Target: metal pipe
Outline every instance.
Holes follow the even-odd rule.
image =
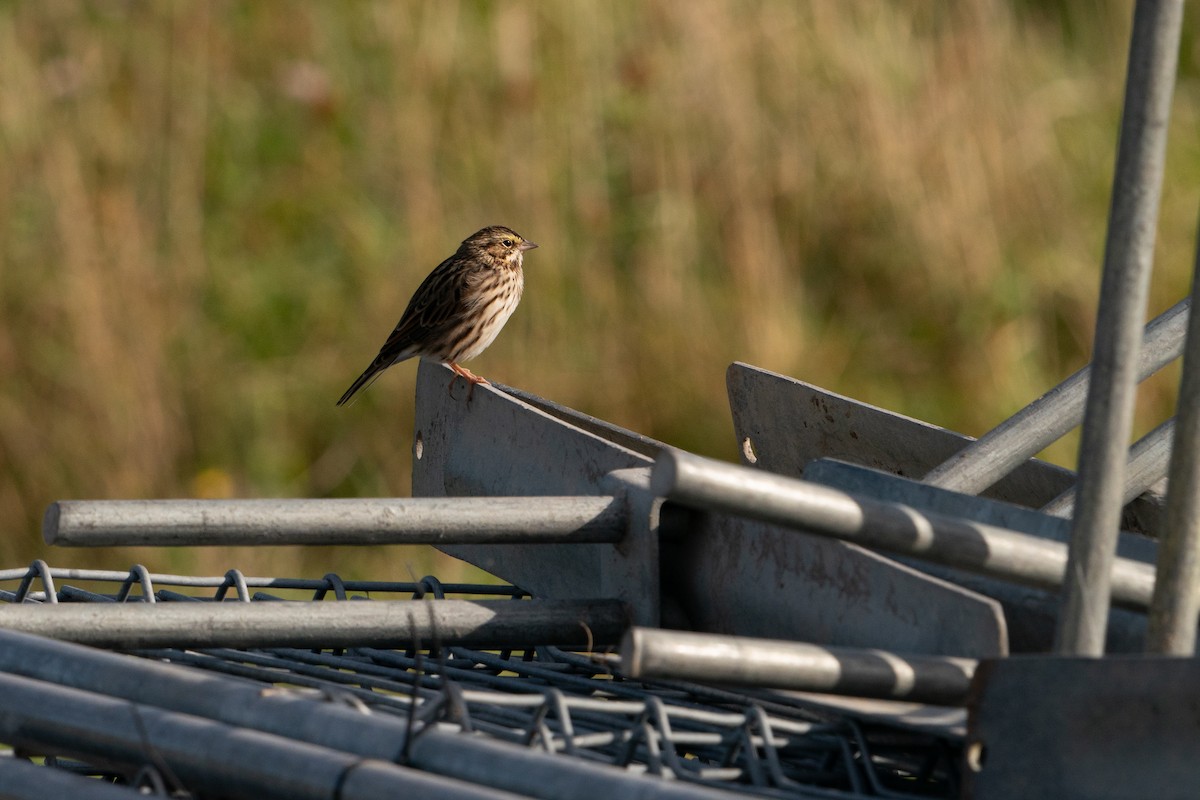
[[[47,544],[62,546],[163,546],[453,544],[610,543],[623,539],[626,515],[623,501],[611,496],[572,496],[568,497],[487,497],[370,499],[168,500],[65,501],[53,502],[44,514],[43,535]]]
[[[386,715],[366,715],[346,705],[319,701],[289,692],[263,692],[261,683],[240,680],[199,669],[107,651],[25,633],[0,629],[0,673],[6,673],[218,721],[236,727],[250,728],[385,761],[397,760],[403,753],[405,722]]]
[[[1068,555],[1064,544],[981,523],[919,510],[903,505],[850,494],[829,487],[667,449],[660,454],[653,469],[652,486],[658,494],[685,505],[708,510],[728,512],[784,526],[810,534],[829,537],[890,552],[910,555],[921,559],[1016,582],[1045,587],[1060,587]],[[1114,603],[1142,608],[1149,604],[1155,575],[1151,566],[1126,559],[1116,559],[1112,588]]]
[[[994,484],[1018,466],[1080,424],[1083,418],[1092,369],[1089,365],[1079,371],[925,475],[922,482],[969,494],[978,494]],[[1182,351],[1190,304],[1190,299],[1184,299],[1146,325],[1137,367],[1138,381],[1144,380],[1180,355]]]
[[[67,755],[135,769],[148,762],[160,766],[193,794],[257,800],[263,798],[326,800],[333,797],[364,800],[416,795],[457,798],[461,800],[515,800],[518,796],[379,761],[362,760],[359,756],[248,729],[234,727],[188,715],[22,677],[0,674],[0,696],[4,696],[4,712],[0,716],[0,740],[27,751]]]
[[[820,646],[806,643],[633,627],[627,632],[620,647],[622,673],[634,678],[660,678],[874,697],[947,705],[961,705],[965,700],[978,661],[964,658],[900,655],[882,650]]]
[[[69,798],[73,800],[145,800],[146,796],[131,787],[116,785],[74,774],[65,770],[49,766],[40,766],[18,757],[0,754],[0,800],[45,800],[52,797]]]
[[[221,603],[35,604],[0,604],[0,629],[19,631],[100,647],[124,649],[162,648],[267,647],[321,648],[340,647],[407,647],[413,643],[455,645],[479,648],[546,644],[570,646],[616,644],[629,621],[625,605],[616,600],[573,600],[487,601],[441,600],[423,601]]]
[[[637,776],[619,768],[533,751],[525,747],[429,728],[408,744],[407,720],[388,714],[365,714],[346,705],[316,700],[291,692],[263,692],[259,684],[168,663],[118,654],[22,633],[0,630],[0,673],[10,673],[213,720],[237,727],[252,729],[383,761],[398,761],[407,754],[407,764],[420,769],[547,800],[583,800],[594,797],[627,797],[642,800],[684,800],[692,798],[719,800],[736,796],[722,791]]]
[[[1177,422],[1170,461],[1165,529],[1160,538],[1156,585],[1150,609],[1147,639],[1147,652],[1186,656],[1195,655],[1197,626],[1200,621],[1200,459],[1200,322],[1198,318],[1189,325],[1180,386],[1177,401]],[[1192,288],[1192,298],[1200,296],[1200,233],[1198,233]]]
[[[1162,423],[1135,443],[1129,450],[1122,495],[1122,506],[1127,505],[1157,483],[1166,476],[1176,421],[1172,418]],[[1071,518],[1074,512],[1076,487],[1073,485],[1041,508],[1043,513],[1064,518]]]
[[[1109,587],[1120,519],[1124,467],[1134,408],[1137,363],[1154,251],[1156,227],[1165,159],[1168,121],[1177,64],[1183,12],[1183,0],[1138,0],[1134,13],[1124,107],[1114,181],[1092,361],[1094,377],[1089,389],[1078,462],[1078,480],[1070,548],[1055,647],[1058,653],[1102,656],[1110,601]]]

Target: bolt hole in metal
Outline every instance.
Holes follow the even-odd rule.
[[[982,771],[986,758],[986,748],[983,742],[979,740],[973,740],[967,745],[965,753],[966,763],[971,772],[978,773]]]
[[[414,452],[414,456],[416,460],[421,460],[423,453],[423,436],[421,431],[417,431],[414,440],[414,444],[413,448]]]
[[[754,464],[758,461],[757,456],[754,451],[753,444],[750,437],[745,437],[742,443],[742,453],[746,462],[750,464]]]

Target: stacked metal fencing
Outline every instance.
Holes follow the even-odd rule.
[[[34,797],[61,790],[77,797],[135,796],[134,789],[186,791],[196,797],[376,797],[408,791],[436,792],[438,797],[798,797],[957,796],[962,716],[946,724],[851,713],[803,697],[729,690],[679,681],[636,681],[619,676],[615,658],[596,651],[575,652],[539,642],[554,631],[532,628],[512,635],[512,647],[484,651],[458,645],[450,630],[412,639],[409,647],[273,647],[137,648],[136,658],[7,630],[0,633],[0,735],[22,755],[51,756],[40,769],[16,757],[0,759],[0,796]],[[300,591],[329,607],[403,605],[416,616],[456,597],[499,599],[516,607],[530,602],[510,586],[444,585],[431,577],[412,583],[252,578],[233,572],[215,579],[152,574],[137,566],[129,574],[54,569],[38,562],[32,569],[0,572],[0,600],[26,604],[80,604],[108,609],[121,602],[165,612],[167,605],[293,606]],[[600,621],[592,633],[608,642],[621,630]],[[128,790],[77,775],[122,782]],[[263,637],[282,635],[267,625]]]
[[[745,364],[731,364],[726,378],[741,466],[705,459],[506,386],[482,386],[456,400],[448,368],[423,362],[418,372],[413,499],[62,502],[48,508],[43,533],[54,547],[431,544],[506,581],[500,586],[248,577],[235,570],[214,578],[54,569],[44,563],[0,573],[0,744],[0,798],[133,796],[369,798],[416,794],[467,797],[1193,797],[1200,782],[1200,662],[1193,656],[1200,605],[1200,326],[1187,299],[1142,327],[1182,9],[1180,0],[1138,0],[1093,363],[977,441]],[[1183,354],[1179,415],[1127,448],[1135,383]],[[1078,474],[1031,457],[1081,422],[1084,433]]]

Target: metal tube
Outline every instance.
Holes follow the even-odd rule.
[[[52,797],[69,798],[73,800],[145,800],[145,796],[132,787],[116,785],[74,774],[59,768],[38,765],[17,757],[0,755],[0,800],[45,800]]]
[[[393,761],[403,753],[405,722],[386,715],[366,715],[343,704],[323,702],[286,692],[261,692],[262,684],[235,679],[199,669],[100,650],[40,636],[0,629],[0,673],[5,673],[215,720],[236,727],[252,728],[372,758]]]
[[[1094,378],[1089,389],[1079,456],[1076,507],[1072,522],[1072,535],[1055,648],[1060,654],[1103,655],[1110,598],[1109,586],[1120,519],[1124,467],[1134,408],[1137,362],[1154,251],[1156,225],[1165,160],[1167,128],[1178,57],[1183,10],[1183,0],[1138,0],[1134,13],[1124,107],[1115,174],[1092,362]]]
[[[11,675],[0,675],[0,696],[4,696],[4,713],[0,715],[0,740],[33,752],[69,755],[135,769],[148,762],[164,766],[193,794],[252,799],[265,798],[325,800],[330,797],[386,800],[398,796],[419,795],[475,800],[514,800],[517,796],[379,761],[366,761],[355,755],[252,730],[236,728],[197,717]],[[361,767],[371,765],[369,772],[357,774]]]
[[[53,502],[44,514],[43,533],[47,544],[63,546],[162,546],[307,545],[596,543],[621,541],[625,527],[624,502],[611,496],[573,496],[569,497],[496,497],[363,499],[177,500],[65,501]]]
[[[882,650],[820,646],[806,643],[633,627],[626,633],[620,648],[622,673],[634,678],[660,678],[754,686],[904,700],[945,705],[962,705],[978,662],[972,659],[932,656],[904,656]]]
[[[63,686],[104,693],[109,696],[283,736],[372,759],[396,761],[406,754],[407,720],[386,714],[365,714],[346,705],[315,700],[289,692],[262,692],[260,684],[228,678],[201,670],[104,651],[22,633],[0,630],[0,672],[25,676]],[[435,729],[424,729],[407,750],[407,764],[422,770],[471,780],[519,794],[551,800],[581,800],[594,797],[628,797],[643,800],[685,800],[689,798],[730,798],[736,796],[722,791],[637,776],[619,768],[533,751],[520,746]]]
[[[902,505],[849,494],[829,487],[667,449],[660,454],[653,471],[652,486],[657,493],[687,506],[742,515],[820,536],[825,536],[1016,582],[1045,587],[1060,587],[1068,552],[1063,544],[994,526],[918,510]],[[1112,584],[1113,600],[1122,605],[1144,608],[1149,604],[1155,575],[1151,566],[1126,559],[1116,559]]]
[[[1082,420],[1092,371],[1088,365],[928,473],[922,481],[939,487],[970,494],[978,494],[991,486],[1021,464],[1080,424]],[[1180,355],[1182,351],[1190,304],[1190,299],[1184,299],[1146,325],[1137,367],[1138,381],[1144,380]]]
[[[616,644],[627,624],[627,608],[617,600],[572,601],[568,600],[494,601],[439,600],[423,601],[224,603],[34,604],[0,604],[0,629],[19,631],[101,647],[124,649],[244,647],[286,647],[305,648],[410,646],[414,642],[483,648],[507,646],[560,644],[570,646]]]
[[[1177,423],[1170,461],[1165,529],[1160,538],[1157,579],[1149,615],[1147,652],[1186,656],[1195,655],[1197,626],[1200,621],[1200,445],[1200,318],[1189,324],[1181,381],[1177,402]],[[1192,291],[1193,298],[1200,296],[1200,234],[1198,232]]]
[[[1122,495],[1122,506],[1127,505],[1166,476],[1176,421],[1172,418],[1162,423],[1135,443],[1129,450]],[[1076,487],[1073,485],[1041,508],[1043,513],[1064,518],[1073,516]]]

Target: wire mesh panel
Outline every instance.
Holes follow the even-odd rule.
[[[957,797],[962,740],[952,727],[929,730],[884,723],[865,713],[834,711],[807,698],[782,693],[748,692],[677,682],[634,681],[621,676],[617,657],[592,649],[576,650],[514,642],[512,647],[481,650],[444,644],[435,637],[393,649],[371,647],[152,649],[132,650],[160,671],[168,664],[200,669],[211,681],[203,692],[216,696],[220,687],[260,686],[259,692],[354,710],[361,732],[339,747],[378,757],[381,736],[395,732],[395,762],[448,776],[466,768],[448,762],[467,746],[482,775],[468,778],[495,788],[554,797],[593,796],[599,788],[588,769],[638,780],[647,797],[661,791],[719,792],[768,797]],[[355,602],[368,600],[484,598],[525,602],[526,594],[513,586],[445,584],[430,576],[414,582],[349,581],[331,574],[319,579],[256,578],[234,571],[214,577],[158,575],[136,566],[127,573],[53,569],[39,561],[28,569],[0,571],[0,601],[11,603],[263,603],[302,599]],[[109,744],[53,745],[55,723],[42,700],[19,709],[21,693],[0,691],[0,708],[16,716],[30,715],[26,725],[0,727],[0,736],[20,754],[53,757],[46,763],[84,774],[148,786],[147,769],[164,787],[207,796],[179,775],[231,771],[229,763],[177,766],[164,759],[171,743],[141,742],[147,756],[140,764],[104,751]],[[20,646],[7,642],[0,649],[0,671],[40,678],[28,692],[59,690],[71,702],[107,695],[150,704],[174,702],[153,699],[149,682],[105,680],[102,669],[54,669],[39,651],[18,666]],[[572,782],[529,787],[528,768],[513,760],[519,752],[543,755]],[[133,671],[146,662],[102,653],[120,669]],[[494,764],[481,741],[505,746]],[[249,787],[231,772],[222,785]],[[97,650],[52,643],[87,655]],[[296,728],[294,738],[311,742],[310,734]],[[142,711],[144,727],[155,724],[149,711]],[[52,686],[67,680],[72,688]]]

